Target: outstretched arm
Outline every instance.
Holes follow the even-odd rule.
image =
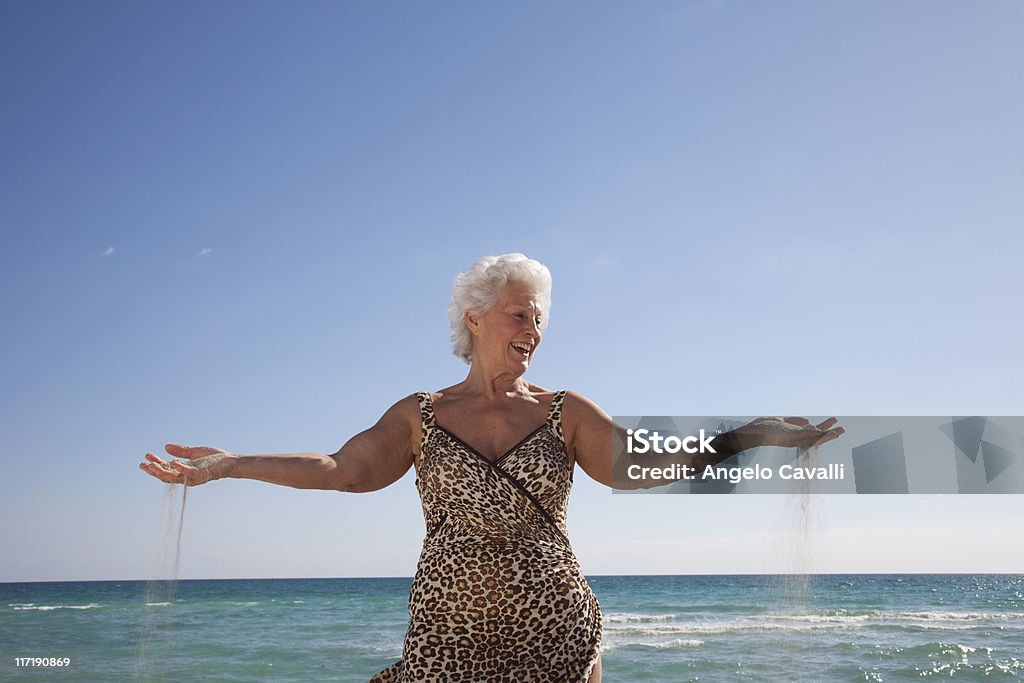
[[[833,417],[815,426],[804,418],[760,418],[735,430],[716,435],[711,440],[715,453],[644,454],[640,457],[615,448],[612,444],[625,444],[627,439],[626,428],[615,422],[599,407],[588,399],[573,392],[568,392],[563,409],[563,426],[567,448],[571,456],[590,477],[607,486],[622,489],[649,488],[665,484],[660,480],[634,480],[627,476],[630,465],[659,468],[677,464],[700,468],[719,463],[744,450],[766,445],[807,448],[820,445],[837,438],[844,433],[843,427],[835,427],[837,420]]]
[[[664,467],[676,463],[693,466],[697,464],[695,457],[682,454],[644,454],[641,459],[620,449],[613,448],[613,444],[625,444],[627,439],[626,428],[612,420],[602,409],[585,397],[574,392],[567,392],[563,410],[563,428],[568,452],[577,464],[593,479],[612,488],[625,489],[648,488],[665,483],[657,480],[633,480],[626,475],[631,465],[640,464],[646,467]],[[723,441],[720,446],[716,440],[715,448],[719,454],[706,462],[703,455],[700,464],[713,464],[724,460],[738,452],[738,446]]]
[[[210,447],[189,447],[173,444],[166,445],[167,454],[184,459],[167,462],[153,454],[146,454],[147,462],[140,464],[140,468],[155,477],[169,483],[183,483],[194,486],[222,478],[247,478],[297,488],[365,492],[381,489],[400,479],[413,463],[418,444],[420,427],[418,402],[415,396],[409,396],[392,406],[374,426],[354,436],[334,454],[307,453],[272,455],[240,455]]]

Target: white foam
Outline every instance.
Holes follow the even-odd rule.
[[[913,612],[887,613],[877,613],[898,619],[913,620],[971,621],[1023,619],[1024,615],[1019,613],[981,612],[931,611],[915,611]]]
[[[997,612],[919,611],[900,612],[896,611],[875,611],[853,614],[839,610],[828,613],[804,613],[770,614],[718,619],[701,616],[649,615],[630,613],[612,613],[604,618],[605,633],[614,638],[684,636],[721,634],[743,632],[815,632],[887,626],[910,627],[928,630],[955,631],[970,630],[994,622],[1015,622],[1024,624],[1024,615]]]
[[[675,639],[671,641],[655,643],[649,646],[660,649],[665,648],[681,648],[698,647],[703,645],[704,641],[699,639]]]
[[[35,605],[31,603],[23,604],[8,605],[17,611],[48,611],[60,609],[76,609],[81,610],[97,608],[103,606],[97,603],[92,603],[84,605]]]
[[[679,649],[700,647],[705,641],[698,639],[688,639],[678,638],[667,641],[657,641],[653,642],[647,641],[603,641],[601,648],[601,652],[610,652],[618,648],[631,647],[637,647],[653,649]]]
[[[627,613],[612,613],[604,616],[604,621],[608,623],[641,622],[656,622],[671,621],[676,619],[676,615],[672,614],[658,615]]]
[[[782,621],[791,621],[806,622],[810,624],[841,624],[846,625],[866,622],[871,619],[871,615],[867,614],[856,615],[840,614],[825,615],[807,614],[773,614],[770,618]]]

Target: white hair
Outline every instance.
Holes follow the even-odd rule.
[[[452,331],[453,353],[469,364],[472,358],[472,336],[465,322],[465,311],[479,316],[484,314],[500,300],[507,286],[512,283],[524,284],[533,289],[538,296],[542,316],[538,328],[542,331],[547,327],[551,301],[551,274],[546,266],[520,253],[511,253],[498,256],[486,256],[481,258],[466,271],[456,276],[448,309],[448,315]]]

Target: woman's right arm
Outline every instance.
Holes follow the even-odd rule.
[[[374,426],[354,436],[334,454],[307,453],[276,455],[240,455],[209,447],[189,447],[172,444],[166,446],[167,454],[184,459],[167,462],[152,454],[145,455],[148,462],[140,464],[141,469],[165,482],[197,485],[221,478],[246,478],[303,489],[336,490],[350,492],[367,492],[381,489],[400,479],[413,463],[418,447],[420,424],[419,406],[416,396],[409,396],[392,406]]]

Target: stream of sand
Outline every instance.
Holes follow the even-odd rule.
[[[149,580],[147,584],[139,633],[139,641],[136,679],[142,681],[162,681],[170,653],[172,619],[180,564],[182,535],[188,487],[176,484],[167,484],[165,492],[159,532],[160,546],[155,554]],[[180,504],[176,501],[180,491]]]

